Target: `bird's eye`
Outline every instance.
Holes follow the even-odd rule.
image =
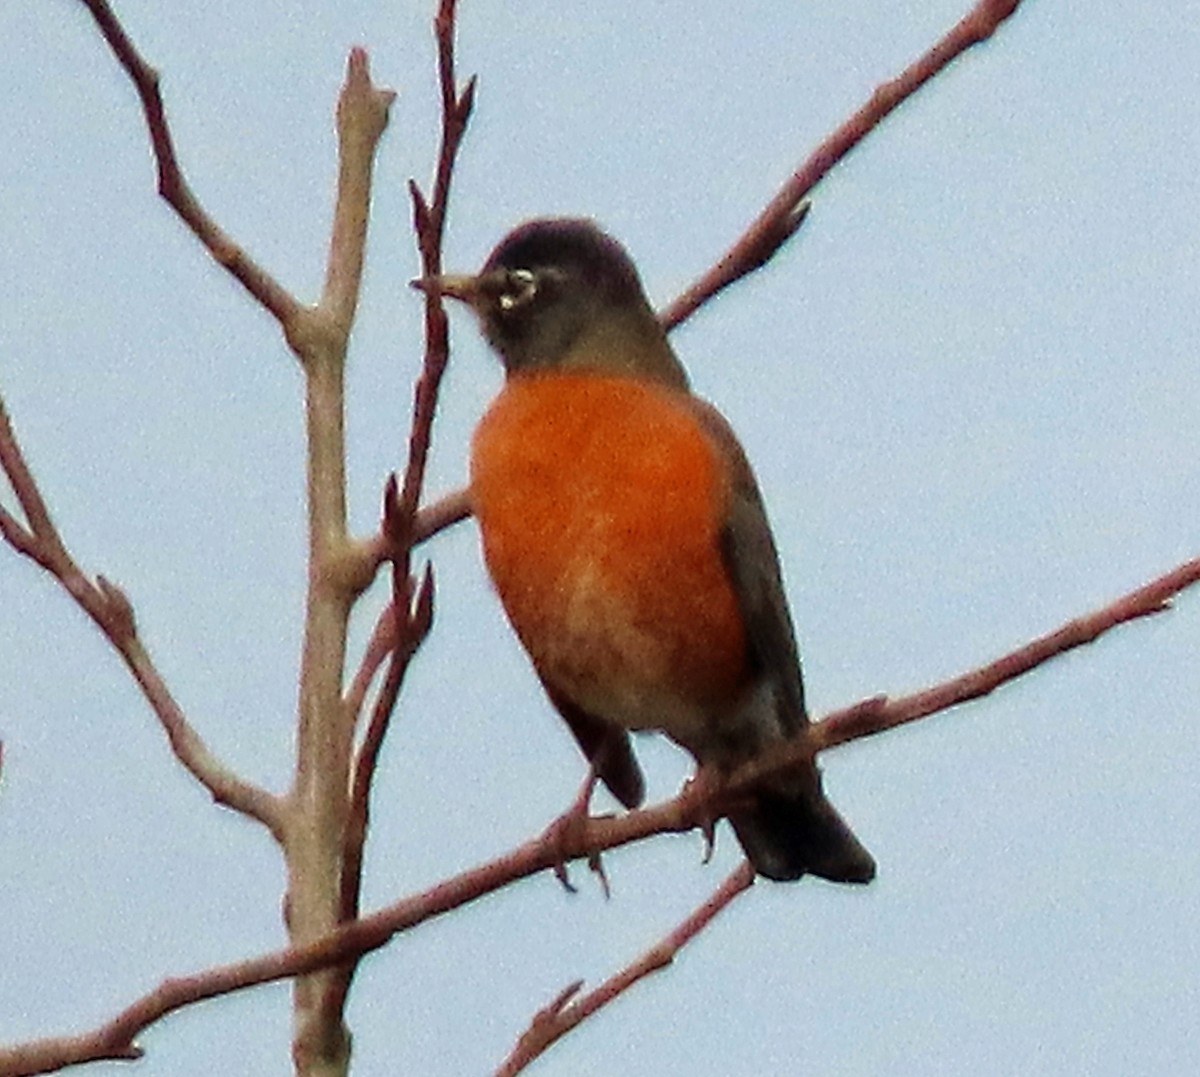
[[[527,304],[532,300],[537,291],[537,277],[532,271],[525,269],[517,269],[507,272],[504,289],[500,293],[497,301],[501,311],[507,313]]]

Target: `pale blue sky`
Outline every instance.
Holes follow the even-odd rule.
[[[924,686],[990,659],[1198,554],[1199,305],[1199,9],[1029,0],[1003,32],[904,107],[819,189],[802,235],[768,270],[703,311],[674,337],[697,386],[731,418],[755,463],[778,537],[814,711]],[[879,881],[865,892],[826,885],[756,886],[677,962],[555,1048],[535,1072],[578,1076],[1178,1074],[1200,1070],[1200,790],[1195,779],[1200,595],[1185,595],[1171,615],[1128,627],[976,705],[825,756],[829,790],[880,863]],[[78,3],[10,0],[0,8],[0,296],[0,389],[65,535],[82,564],[127,588],[149,647],[203,736],[240,771],[277,789],[288,782],[304,576],[301,379],[275,328],[160,204],[137,101]],[[594,215],[632,250],[653,300],[664,303],[716,257],[821,137],[962,15],[967,1],[620,5],[462,0],[460,71],[480,73],[478,107],[456,180],[446,263],[470,270],[517,220],[558,212]],[[0,549],[0,734],[7,750],[0,796],[0,1041],[74,1030],[104,1019],[163,978],[279,945],[280,860],[259,829],[213,806],[170,757],[160,730],[113,655],[60,591],[28,563]],[[429,176],[435,137],[430,3],[117,3],[130,31],[160,69],[181,157],[198,195],[225,227],[288,286],[310,299],[321,281],[335,166],[331,117],[349,46],[367,45],[376,79],[401,91],[379,158],[369,262],[349,373],[351,513],[360,532],[373,528],[384,475],[402,462],[421,320],[405,180]],[[658,939],[721,881],[738,859],[727,832],[707,867],[694,834],[609,855],[612,900],[580,875],[575,897],[541,877],[401,939],[366,963],[351,1005],[358,1075],[490,1073],[537,1008],[577,977],[596,983]],[[503,623],[467,524],[427,547],[439,577],[437,629],[414,667],[380,777],[365,899],[372,908],[498,853],[542,828],[575,792],[583,767]],[[144,1036],[143,1074],[288,1073],[288,990],[276,985],[177,1015]],[[431,468],[431,494],[460,485],[470,428],[500,381],[497,365],[460,315]],[[640,742],[654,797],[674,792],[689,766],[667,743]],[[383,598],[372,594],[357,625],[360,639]]]

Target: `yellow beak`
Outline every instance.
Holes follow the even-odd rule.
[[[413,279],[410,283],[411,287],[429,296],[439,296],[452,298],[473,306],[480,294],[480,280],[478,276],[467,275],[444,274]]]

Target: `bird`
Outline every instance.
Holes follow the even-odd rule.
[[[646,791],[629,733],[658,730],[692,754],[701,773],[721,777],[800,733],[809,724],[797,647],[772,533],[754,472],[732,428],[714,406],[695,395],[625,249],[589,218],[547,217],[524,222],[503,238],[475,275],[427,275],[412,286],[468,305],[505,370],[504,385],[475,428],[470,451],[470,503],[481,534],[484,562],[509,620],[553,706],[567,723],[596,776],[627,809],[641,805]],[[768,778],[728,810],[733,830],[758,875],[781,882],[811,875],[841,883],[867,883],[875,874],[875,861],[826,797],[819,768],[813,762]]]

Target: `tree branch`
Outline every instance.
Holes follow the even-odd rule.
[[[642,979],[669,966],[682,948],[704,930],[716,916],[754,883],[755,875],[752,865],[744,861],[705,902],[656,945],[591,992],[575,1001],[570,1001],[582,987],[582,981],[576,981],[563,990],[550,1004],[538,1012],[510,1054],[496,1071],[496,1077],[513,1077],[525,1069],[554,1043]]]
[[[220,228],[197,201],[179,165],[159,88],[160,73],[145,61],[128,36],[107,0],[80,0],[90,12],[115,57],[128,74],[140,99],[158,170],[158,192],[210,253],[214,260],[234,276],[256,300],[284,326],[290,325],[300,311],[298,302]]]
[[[53,576],[97,626],[130,670],[165,732],[175,757],[217,802],[265,825],[278,838],[282,829],[282,804],[277,797],[234,774],[215,756],[184,715],[139,638],[133,606],[122,590],[100,575],[93,584],[71,557],[52,519],[36,481],[22,453],[3,401],[0,397],[0,464],[26,516],[27,525],[0,507],[0,533],[13,549],[34,561]]]
[[[339,923],[354,719],[342,697],[349,615],[354,601],[373,576],[378,562],[372,552],[349,538],[346,521],[345,362],[364,261],[374,158],[395,94],[372,84],[365,50],[352,49],[337,106],[339,175],[324,292],[317,306],[302,309],[284,327],[288,342],[301,360],[306,382],[306,407],[309,568],[300,687],[297,756],[284,847],[288,871],[287,924],[292,942],[302,945],[325,935]],[[297,1072],[307,1076],[345,1074],[349,1062],[349,1040],[340,1003],[331,1004],[330,975],[300,978],[294,986],[295,1029],[293,1055]]]
[[[718,293],[768,262],[799,228],[807,212],[806,195],[888,115],[969,48],[989,38],[1016,9],[1020,0],[982,0],[927,52],[895,78],[877,88],[866,103],[817,147],[802,166],[789,178],[756,219],[719,261],[658,315],[667,329],[677,326]]]
[[[426,347],[422,369],[415,388],[408,460],[400,490],[394,475],[386,485],[380,548],[392,565],[392,602],[382,616],[393,618],[391,660],[350,774],[349,807],[343,842],[340,919],[348,922],[359,915],[361,879],[374,774],[409,664],[432,626],[434,595],[433,574],[428,565],[419,586],[412,577],[411,553],[415,540],[415,518],[423,486],[440,384],[448,361],[448,325],[443,309],[427,300],[425,324]],[[438,70],[442,117],[442,130],[432,203],[428,202],[414,181],[409,181],[417,239],[425,274],[439,271],[451,180],[457,155],[472,109],[475,83],[473,77],[460,96],[455,75],[456,0],[441,0],[434,26],[438,50]],[[343,1010],[358,964],[351,960],[329,978],[326,1006],[331,1012]],[[367,671],[375,656],[369,647],[352,688],[355,692],[371,675]],[[380,620],[373,635],[373,644],[385,636]],[[357,708],[349,714],[353,723]]]

